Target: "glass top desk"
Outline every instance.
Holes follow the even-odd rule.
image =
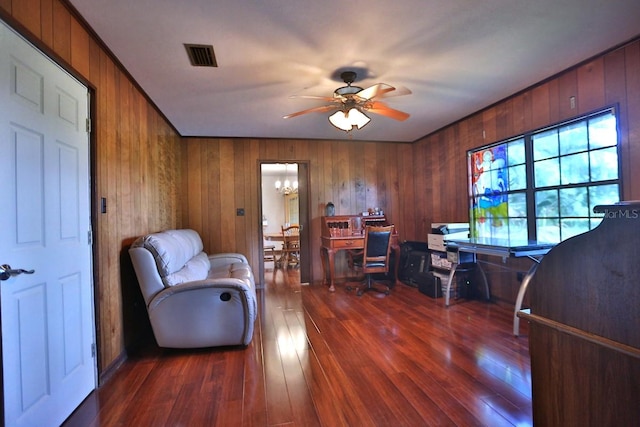
[[[447,252],[450,246],[459,252],[463,252],[483,255],[500,257],[504,259],[511,258],[526,257],[534,261],[521,282],[518,292],[515,305],[513,325],[513,332],[515,336],[519,336],[519,318],[517,314],[520,310],[528,286],[541,260],[556,244],[554,243],[544,243],[522,239],[482,238],[472,238],[468,239],[453,239],[447,241]],[[445,293],[445,305],[449,306],[449,297],[450,287],[454,277],[458,263],[453,261]],[[481,275],[487,296],[489,299],[488,283],[485,274],[481,266],[478,262],[477,266]]]

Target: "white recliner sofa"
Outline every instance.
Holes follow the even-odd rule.
[[[203,242],[195,230],[183,229],[165,231],[140,237],[132,244],[129,251],[144,299],[155,338],[159,347],[176,348],[193,348],[238,345],[248,346],[252,338],[257,311],[257,306],[254,276],[245,256],[241,254],[227,253],[208,255],[203,252]]]

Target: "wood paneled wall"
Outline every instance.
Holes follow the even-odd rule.
[[[332,201],[336,206],[336,214],[352,214],[376,207],[383,208],[389,220],[397,225],[401,240],[415,236],[414,227],[418,213],[414,206],[414,184],[412,166],[413,147],[409,144],[372,142],[357,142],[349,140],[332,141],[196,138],[184,138],[182,158],[183,182],[183,222],[201,233],[207,251],[236,251],[246,254],[255,271],[259,272],[261,219],[260,212],[260,161],[302,161],[310,163],[309,191],[311,274],[313,282],[319,282],[323,276],[320,258],[320,220],[327,202]],[[245,216],[235,215],[238,208],[245,209]],[[267,187],[266,192],[275,191]]]
[[[640,200],[640,170],[636,165],[640,164],[640,39],[579,65],[422,139],[414,145],[415,186],[422,191],[416,191],[416,208],[420,211],[423,220],[415,224],[416,236],[423,237],[428,233],[429,224],[433,222],[468,222],[466,155],[467,150],[516,136],[525,132],[545,127],[612,105],[618,106],[619,132],[622,166],[623,200]],[[498,300],[514,304],[518,285],[516,273],[505,268],[526,272],[531,262],[523,260],[508,261],[508,265],[500,265],[500,260],[486,258],[498,265],[487,268],[493,296]],[[571,108],[570,97],[575,97],[575,108]]]
[[[135,237],[161,229],[178,227],[182,218],[178,193],[181,174],[180,163],[180,137],[134,84],[126,73],[62,0],[0,0],[0,13],[8,23],[93,89],[92,165],[94,177],[94,191],[95,291],[99,370],[102,374],[122,358],[127,345],[131,345],[140,333],[141,325],[145,325],[144,308],[126,249]],[[101,198],[106,198],[107,213],[100,213]]]

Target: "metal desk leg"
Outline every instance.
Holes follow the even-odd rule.
[[[539,261],[534,259],[534,264],[532,265],[523,279],[519,288],[516,301],[514,313],[513,328],[513,333],[515,337],[519,336],[519,318],[517,315],[521,308],[523,300],[530,282],[537,269]]]
[[[477,266],[476,267],[479,271],[481,276],[485,291],[485,295],[488,302],[492,298],[490,297],[490,293],[488,281],[485,273],[481,265],[477,260],[475,264]]]
[[[450,293],[451,285],[453,282],[456,270],[458,266],[458,264],[456,263],[452,263],[451,267],[446,286],[445,295],[445,307],[449,307]]]

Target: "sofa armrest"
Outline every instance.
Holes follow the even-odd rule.
[[[239,263],[248,264],[248,260],[243,254],[237,253],[217,253],[215,254],[208,255],[211,264],[211,268],[217,268],[222,266],[231,264],[235,263]]]
[[[191,292],[204,289],[220,289],[235,290],[247,294],[254,299],[255,292],[247,283],[240,279],[230,278],[218,278],[216,279],[207,279],[183,283],[175,286],[167,287],[156,295],[149,304],[149,309],[151,310],[155,307],[171,296],[182,293]]]
[[[148,310],[155,337],[160,347],[192,348],[225,345],[249,344],[253,334],[254,324],[257,314],[257,303],[254,290],[241,279],[225,278],[223,279],[209,279],[185,283],[167,288],[156,295],[149,305]]]

